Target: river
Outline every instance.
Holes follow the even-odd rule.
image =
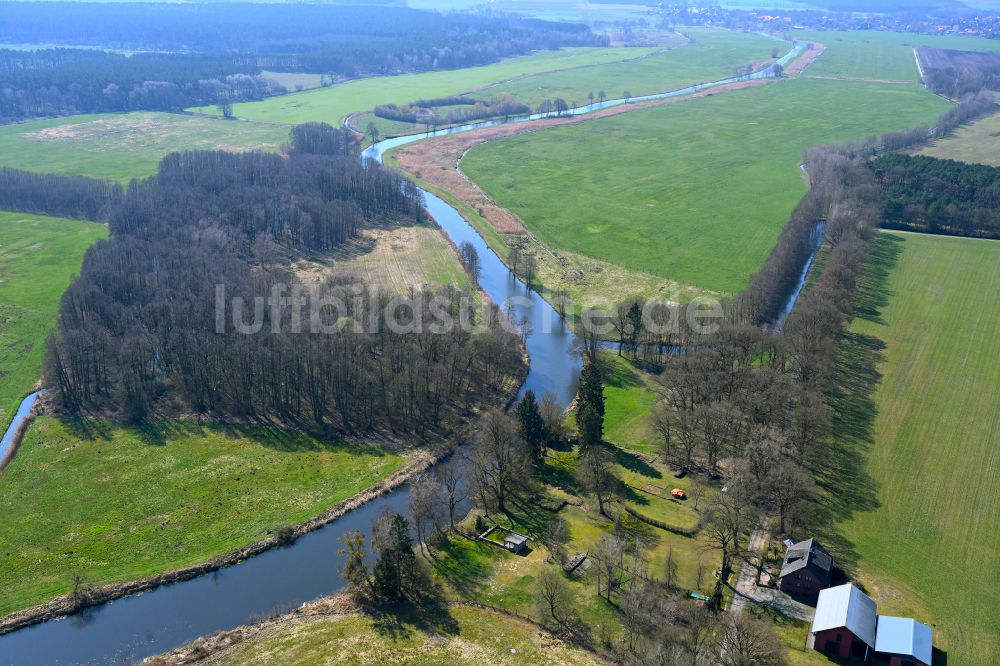
[[[274,610],[286,610],[342,589],[337,552],[342,534],[357,529],[367,533],[376,516],[386,507],[405,512],[409,487],[404,486],[299,539],[287,547],[271,550],[231,567],[97,606],[65,618],[43,622],[0,637],[0,664],[46,664],[121,663],[126,658],[137,660],[173,649],[203,635],[234,628]],[[514,320],[525,325],[530,370],[521,391],[553,392],[562,405],[571,402],[581,362],[574,350],[574,336],[547,302],[515,278],[478,233],[454,208],[429,192],[424,192],[427,209],[455,245],[468,241],[476,247],[481,261],[480,285],[496,304],[510,303]],[[630,98],[634,102],[680,96],[741,80],[732,78],[659,94]],[[381,160],[384,151],[427,137],[423,134],[386,139],[365,152],[368,157]],[[563,115],[576,115],[627,103],[623,98],[569,110]],[[487,121],[435,131],[430,136],[453,134],[496,124],[503,121]],[[803,51],[804,45],[797,45],[779,62],[783,65]],[[8,432],[12,433],[30,410],[30,403],[22,416],[20,409]],[[750,76],[757,79],[774,75],[770,68]],[[511,121],[522,122],[544,117],[536,114]]]

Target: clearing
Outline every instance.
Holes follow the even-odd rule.
[[[950,105],[915,85],[793,79],[609,117],[574,126],[524,134],[482,144],[467,152],[460,168],[499,204],[521,218],[541,241],[558,251],[566,250],[710,291],[735,292],[743,289],[770,252],[792,209],[806,192],[806,185],[798,168],[804,148],[934,122]]]
[[[83,221],[10,212],[0,212],[0,337],[0,431],[5,430],[21,399],[35,386],[41,376],[46,338],[54,328],[61,296],[80,269],[87,248],[108,233],[102,225]]]
[[[402,663],[426,666],[445,666],[458,663],[493,666],[497,664],[592,665],[604,663],[600,658],[565,643],[528,622],[488,610],[460,605],[450,605],[420,614],[405,610],[377,617],[355,614],[336,615],[314,618],[292,618],[264,629],[251,639],[212,657],[208,664],[347,664]]]
[[[1000,167],[1000,112],[955,130],[950,136],[936,141],[931,145],[916,152],[915,154],[970,163],[977,163]]]
[[[169,153],[183,150],[278,151],[288,138],[288,127],[232,120],[227,121],[168,113],[137,112],[125,114],[78,115],[65,118],[42,120],[0,127],[0,165],[32,171],[113,179],[123,182],[155,174],[160,160]]]
[[[903,233],[883,233],[875,246],[856,310],[857,318],[841,344],[842,387],[835,397],[835,432],[842,434],[834,460],[840,469],[827,469],[823,485],[831,494],[826,521],[839,523],[838,544],[879,604],[881,613],[910,616],[935,625],[935,644],[947,651],[951,663],[992,665],[1000,648],[1000,619],[989,591],[1000,586],[996,555],[1000,547],[1000,494],[996,481],[1000,461],[1000,337],[1000,313],[995,296],[1000,288],[1000,242]]]
[[[348,276],[369,284],[378,284],[395,293],[406,294],[414,287],[452,285],[462,288],[471,287],[471,282],[458,259],[454,247],[438,229],[429,223],[409,226],[366,229],[361,231],[359,236],[321,258],[299,261],[295,267],[296,275],[306,284],[315,284],[330,276]]]
[[[256,427],[201,426],[179,421],[160,421],[138,429],[103,421],[74,421],[40,416],[29,430],[18,454],[0,478],[0,544],[0,589],[0,617],[71,591],[73,573],[82,573],[94,585],[129,580],[202,562],[267,537],[272,530],[306,521],[386,477],[403,466],[404,458],[372,445],[320,441],[301,434]]]

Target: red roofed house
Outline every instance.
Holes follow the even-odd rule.
[[[839,657],[866,660],[875,647],[877,620],[877,603],[852,584],[848,584],[822,590],[819,594],[815,615],[811,629],[814,640],[814,648],[818,651]]]

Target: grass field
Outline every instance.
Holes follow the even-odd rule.
[[[842,78],[862,78],[878,80],[898,80],[915,82],[919,80],[919,73],[913,51],[915,46],[928,46],[938,48],[977,51],[1000,51],[1000,42],[985,38],[924,35],[908,33],[870,31],[806,31],[795,35],[825,44],[828,50],[808,69],[809,76],[824,76]]]
[[[519,216],[544,243],[708,290],[732,292],[741,290],[763,262],[806,186],[798,167],[804,148],[932,122],[949,108],[947,103],[914,85],[884,84],[794,79],[565,127],[489,142],[472,149],[461,162],[462,170],[499,203]]]
[[[0,166],[50,173],[108,178],[126,182],[132,178],[155,174],[160,159],[170,152],[185,150],[278,150],[288,138],[288,128],[240,121],[226,121],[164,113],[139,112],[126,114],[81,115],[9,125],[0,127]]]
[[[982,119],[958,129],[949,137],[936,141],[931,145],[916,152],[916,154],[971,163],[977,163],[1000,167],[1000,112]]]
[[[242,118],[273,121],[294,124],[312,121],[321,121],[336,125],[350,113],[367,110],[384,103],[405,103],[413,100],[458,94],[523,75],[617,61],[654,52],[657,48],[572,48],[555,51],[543,51],[480,67],[370,78],[351,81],[326,88],[291,95],[279,96],[262,101],[234,104],[234,114]],[[213,105],[192,110],[214,115],[219,112]]]
[[[519,80],[491,88],[489,92],[506,92],[534,107],[545,98],[563,97],[572,107],[588,104],[587,94],[592,91],[596,96],[601,89],[605,90],[609,98],[621,98],[625,89],[635,96],[663,92],[683,88],[691,84],[716,80],[732,76],[735,67],[750,63],[772,63],[770,53],[776,47],[783,56],[788,50],[787,44],[758,35],[718,30],[686,28],[684,32],[692,38],[692,42],[683,48],[631,62],[610,64],[568,72],[559,72]]]
[[[454,248],[438,229],[426,224],[385,229],[369,229],[362,231],[358,238],[326,255],[321,261],[298,262],[295,273],[307,284],[314,283],[332,275],[353,277],[368,284],[377,284],[397,293],[408,293],[411,287],[436,286],[450,284],[465,288],[471,286],[471,281],[459,262]]]
[[[6,428],[20,401],[41,377],[45,340],[54,327],[61,295],[80,268],[85,251],[92,243],[106,235],[105,227],[93,223],[18,213],[0,212],[0,433]]]
[[[996,480],[1000,462],[1000,316],[996,296],[1000,287],[1000,242],[896,233],[886,233],[877,242],[857,310],[859,314],[843,344],[840,364],[847,379],[836,401],[835,431],[842,436],[835,459],[845,472],[826,480],[835,517],[841,520],[842,547],[855,555],[857,572],[880,606],[880,613],[909,615],[935,625],[935,644],[948,651],[949,663],[976,666],[993,665],[1000,650],[1000,622],[991,593],[1000,585],[996,554],[1000,547],[1000,492]]]
[[[463,606],[452,606],[421,614],[402,612],[379,618],[356,615],[335,616],[308,620],[270,629],[250,642],[239,644],[211,662],[218,664],[352,664],[392,663],[419,666],[446,666],[457,663],[490,666],[501,664],[587,665],[604,663],[588,653],[565,644],[528,623],[495,612]]]
[[[83,426],[49,417],[37,418],[17,455],[0,479],[0,590],[0,616],[70,591],[72,575],[79,570],[93,584],[127,580],[207,560],[267,536],[271,529],[302,522],[382,479],[403,465],[404,459],[368,445],[320,442],[302,435],[261,429],[242,429],[164,421],[138,430],[104,422],[87,422]]]

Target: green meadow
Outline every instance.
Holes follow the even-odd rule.
[[[492,141],[470,150],[461,162],[461,169],[501,205],[516,213],[544,243],[707,290],[725,292],[741,291],[768,255],[791,212],[807,189],[799,167],[804,148],[930,123],[949,108],[948,103],[912,85],[793,79],[569,126]]]
[[[270,98],[262,101],[234,104],[234,114],[241,118],[272,121],[293,124],[314,121],[326,122],[336,126],[349,114],[370,109],[379,104],[393,103],[400,104],[415,100],[459,94],[518,77],[563,69],[576,68],[634,58],[656,52],[659,48],[591,48],[564,48],[557,51],[542,51],[480,67],[358,79],[325,88]],[[219,110],[212,106],[191,109],[195,111],[215,115]]]
[[[154,175],[161,158],[172,152],[184,150],[226,150],[235,151],[256,150],[278,151],[288,137],[288,127],[231,120],[227,121],[169,113],[138,112],[123,114],[80,115],[0,126],[0,165],[38,172],[106,178],[126,182],[133,178]]]
[[[977,666],[993,665],[1000,650],[1000,621],[991,592],[1000,585],[996,554],[1000,547],[1000,489],[995,481],[1000,460],[1000,336],[1000,310],[996,308],[1000,281],[1000,242],[902,233],[884,233],[875,245],[856,309],[857,318],[841,344],[841,382],[834,401],[837,448],[822,478],[838,534],[833,538],[879,604],[880,613],[914,617],[935,626],[935,644],[948,652],[949,663]]]
[[[918,82],[919,74],[913,49],[918,46],[927,46],[936,48],[978,51],[1000,51],[1000,42],[991,39],[971,37],[923,35],[908,33],[869,31],[806,31],[795,35],[825,44],[828,48],[807,70],[808,75],[841,78],[858,78]]]
[[[33,423],[17,456],[0,477],[0,560],[0,616],[71,591],[73,574],[81,573],[90,585],[129,580],[205,561],[265,537],[278,528],[303,522],[381,480],[402,466],[404,459],[373,446],[320,441],[301,434],[262,428],[241,428],[162,420],[136,429],[104,421],[73,421],[41,416]]]
[[[1000,167],[1000,112],[986,117],[957,129],[947,137],[937,140],[931,145],[916,151],[917,154],[969,163],[977,163]]]
[[[35,386],[41,376],[46,338],[54,328],[61,296],[79,270],[86,250],[95,241],[106,236],[106,230],[102,225],[74,220],[0,211],[0,431],[4,430],[22,398]]]

